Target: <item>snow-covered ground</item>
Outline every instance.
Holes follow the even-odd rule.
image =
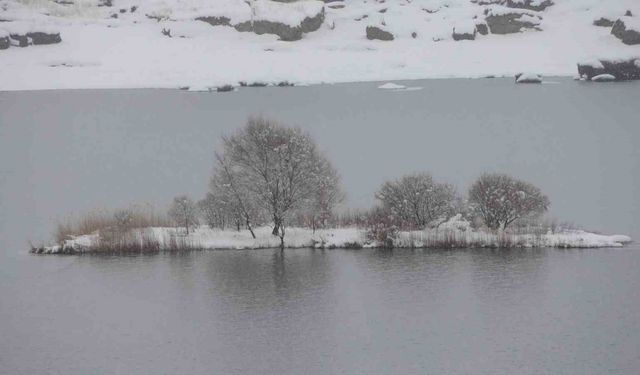
[[[437,229],[426,229],[422,231],[399,232],[394,242],[394,247],[403,248],[441,248],[445,247],[466,248],[491,247],[543,247],[576,248],[619,247],[631,242],[631,238],[624,235],[604,235],[578,230],[564,230],[554,233],[550,231],[545,234],[497,234],[472,229],[469,223],[458,215],[443,224]],[[151,228],[137,229],[127,235],[126,243],[142,247],[152,244],[154,248],[169,250],[175,247],[190,249],[250,249],[275,248],[280,246],[279,238],[272,235],[270,227],[260,227],[255,230],[256,238],[252,238],[249,231],[221,230],[201,226],[186,235],[183,229],[169,228]],[[307,228],[286,228],[285,244],[286,248],[341,248],[380,247],[380,244],[368,239],[366,230],[354,227],[346,228],[312,230]],[[32,252],[50,254],[69,252],[79,253],[97,251],[108,251],[112,246],[103,243],[99,232],[92,234],[79,236],[64,242],[64,244],[33,249]],[[127,246],[118,245],[126,250]]]
[[[242,0],[113,0],[111,7],[106,0],[52,1],[48,0],[0,0],[0,20],[12,22],[0,22],[0,38],[14,29],[59,31],[62,43],[21,48],[14,46],[0,50],[0,90],[19,90],[73,88],[139,88],[218,87],[226,84],[237,85],[241,81],[275,83],[285,81],[302,84],[456,77],[511,76],[522,71],[545,75],[576,75],[576,62],[597,58],[627,58],[640,56],[640,45],[626,45],[610,33],[611,27],[594,26],[593,21],[605,16],[614,21],[631,10],[630,25],[640,18],[640,2],[636,0],[557,0],[543,11],[523,10],[521,19],[537,24],[536,29],[505,35],[476,33],[475,40],[453,41],[453,29],[473,34],[474,25],[483,24],[486,15],[501,15],[515,10],[494,4],[501,0],[391,0],[381,1],[349,0],[326,3],[310,0],[289,4],[274,3],[268,0],[253,0],[253,10]],[[324,21],[318,30],[304,34],[301,40],[290,42],[280,41],[276,35],[237,31],[233,26],[255,19],[278,22],[294,27],[324,7]],[[367,40],[365,30],[371,24],[393,33],[394,41]],[[197,17],[222,17],[232,26],[212,26]]]

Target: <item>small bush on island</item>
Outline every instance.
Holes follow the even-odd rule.
[[[454,215],[456,195],[453,185],[435,182],[430,174],[422,173],[416,173],[404,176],[398,180],[385,182],[374,196],[381,201],[384,209],[397,218],[401,227],[414,229],[423,228],[429,225],[438,226]]]
[[[531,184],[504,174],[493,174],[485,173],[472,185],[469,191],[469,202],[474,213],[483,219],[485,225],[492,230],[505,229],[516,220],[540,215],[548,210],[550,201],[538,188]]]

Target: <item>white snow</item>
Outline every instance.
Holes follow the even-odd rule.
[[[393,83],[394,82],[388,82],[377,87],[380,89],[405,89],[406,87],[406,86]]]
[[[517,83],[540,83],[542,82],[542,78],[539,74],[533,73],[521,73],[516,80]]]
[[[324,4],[322,1],[314,0],[303,0],[292,3],[283,3],[267,0],[254,0],[254,9],[256,19],[275,22],[283,23],[293,27],[299,26],[304,19],[314,17],[323,10]]]
[[[279,41],[277,36],[238,32],[232,27],[219,26],[213,27],[194,18],[208,15],[229,17],[232,24],[251,19],[251,8],[243,0],[116,0],[113,7],[97,7],[97,0],[77,0],[75,5],[64,6],[48,0],[0,0],[0,18],[16,22],[0,22],[0,29],[20,27],[18,23],[59,31],[63,41],[58,44],[21,48],[13,47],[0,51],[0,90],[17,90],[79,88],[174,88],[193,85],[216,87],[241,81],[274,83],[284,80],[298,84],[309,84],[366,81],[386,81],[428,78],[512,76],[521,71],[534,71],[546,76],[574,76],[577,62],[594,58],[621,59],[640,56],[640,45],[624,45],[606,28],[592,26],[592,20],[604,14],[614,13],[616,19],[622,17],[627,9],[640,16],[640,3],[636,0],[559,0],[542,12],[523,11],[494,5],[486,6],[472,3],[468,0],[436,0],[428,1],[388,0],[383,3],[361,0],[344,1],[345,8],[333,9],[325,5],[325,21],[319,30],[304,35],[302,40],[294,42]],[[452,40],[452,29],[457,25],[483,22],[486,7],[494,14],[516,12],[534,18],[543,31],[528,31],[516,34],[479,36],[473,41],[459,43]],[[323,4],[312,0],[290,4],[256,0],[256,16],[296,24],[305,15],[313,14]],[[394,34],[395,40],[390,42],[366,40],[365,29],[368,23],[380,25]],[[47,65],[46,61],[92,61],[91,66]],[[128,9],[115,19],[109,17],[121,8]],[[173,39],[161,34],[163,28],[172,30]],[[154,15],[166,18],[160,22],[145,15]],[[134,4],[140,8],[132,13],[128,10]]]
[[[546,247],[579,248],[620,247],[631,241],[630,237],[622,235],[604,235],[578,230],[562,230],[557,233],[537,234],[516,234],[492,233],[473,229],[468,221],[461,219],[461,215],[457,215],[435,229],[400,232],[394,243],[398,248],[423,247],[441,247],[445,244],[455,247],[477,248],[484,247],[498,247],[506,242],[515,247]],[[202,249],[254,249],[279,247],[279,238],[271,234],[271,227],[262,227],[255,229],[257,239],[253,239],[247,230],[240,231],[212,229],[206,226],[200,226],[187,235],[181,229],[171,228],[148,228],[136,230],[129,235],[129,243],[140,243],[144,240],[155,241],[162,249],[168,249],[177,241],[185,244],[187,248]],[[348,248],[358,244],[363,247],[379,247],[377,243],[368,240],[364,229],[352,227],[346,228],[312,230],[305,228],[286,228],[285,244],[287,248],[313,247],[318,248]],[[43,249],[43,253],[56,253],[66,248],[72,248],[78,252],[90,252],[92,248],[100,243],[100,233],[74,237],[61,245],[50,246]]]
[[[598,82],[608,82],[615,81],[616,77],[610,74],[599,74],[601,75],[597,75],[591,78],[591,81]]]

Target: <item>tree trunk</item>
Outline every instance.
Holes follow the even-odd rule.
[[[274,227],[272,231],[272,235],[277,236],[279,235],[279,231],[281,223],[281,221],[278,217],[274,216]]]
[[[246,221],[246,225],[248,230],[249,230],[251,234],[253,239],[257,238],[256,237],[251,225],[250,221],[247,216]]]

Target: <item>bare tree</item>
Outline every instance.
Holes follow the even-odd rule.
[[[223,153],[217,156],[218,165],[229,175],[235,186],[242,186],[242,195],[246,194],[272,217],[274,227],[272,233],[280,237],[281,248],[284,248],[284,242],[286,222],[293,211],[303,209],[319,196],[319,187],[326,181],[337,184],[339,179],[329,161],[319,152],[315,143],[310,136],[298,128],[289,128],[263,118],[250,118],[245,127],[231,136],[223,138]],[[335,173],[334,177],[328,176]]]
[[[398,218],[401,222],[414,228],[422,228],[428,225],[438,226],[454,214],[456,199],[455,189],[449,184],[435,182],[430,174],[423,173],[407,175],[397,180],[385,182],[376,194],[376,198],[382,202],[384,208]]]
[[[177,224],[184,227],[186,231],[186,234],[189,234],[189,228],[194,226],[198,224],[197,215],[197,210],[196,206],[192,200],[185,195],[180,195],[182,196],[175,197],[170,208],[168,212],[169,217]]]
[[[549,200],[538,188],[531,184],[514,178],[505,174],[483,174],[471,187],[469,191],[469,202],[473,211],[481,217],[487,227],[494,230],[501,228],[505,229],[516,220],[541,214],[547,210],[550,204]]]
[[[326,159],[321,160],[320,172],[318,176],[316,188],[314,194],[307,210],[311,222],[311,226],[314,232],[318,226],[324,228],[328,220],[332,217],[335,207],[344,201],[345,195],[341,187],[339,174]]]
[[[259,210],[253,196],[248,188],[249,181],[240,177],[243,173],[234,173],[234,165],[223,155],[216,153],[216,169],[213,176],[210,181],[210,192],[225,204],[223,207],[226,211],[228,216],[232,216],[239,230],[240,223],[244,223],[254,239],[256,238],[251,222],[260,216]]]

